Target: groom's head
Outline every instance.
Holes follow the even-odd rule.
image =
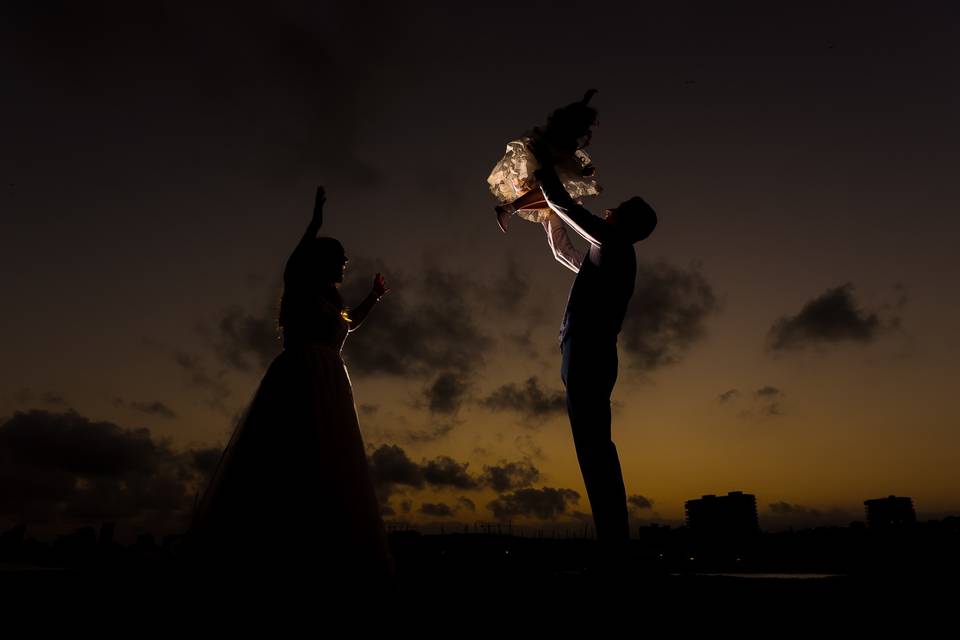
[[[607,222],[616,226],[626,237],[632,243],[646,239],[657,226],[657,216],[654,210],[646,201],[639,197],[633,197],[612,209],[608,209],[604,218]]]

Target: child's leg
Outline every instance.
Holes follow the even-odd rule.
[[[507,230],[507,224],[510,217],[520,210],[547,209],[548,205],[539,186],[537,186],[513,201],[513,202],[495,207],[498,223],[504,234]]]
[[[536,209],[547,208],[547,204],[539,187],[535,187],[523,195],[519,197],[510,204],[515,210],[528,209]]]

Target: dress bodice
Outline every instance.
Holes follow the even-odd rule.
[[[285,290],[283,303],[285,319],[283,329],[283,345],[285,349],[302,344],[321,344],[337,350],[341,350],[349,330],[349,324],[344,313],[331,301],[320,292],[314,290],[294,288]]]

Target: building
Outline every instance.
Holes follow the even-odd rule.
[[[891,495],[886,498],[872,499],[864,501],[868,528],[873,529],[888,529],[914,525],[916,521],[916,516],[911,498]]]
[[[725,496],[705,495],[698,499],[690,500],[685,503],[686,525],[693,535],[711,538],[736,538],[749,537],[760,533],[755,495],[732,491]]]

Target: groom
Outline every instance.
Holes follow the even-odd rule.
[[[616,448],[611,438],[611,412],[610,397],[618,374],[617,339],[634,288],[637,265],[633,244],[648,237],[657,224],[656,212],[641,198],[635,197],[606,212],[601,220],[572,200],[559,178],[547,154],[535,152],[542,168],[535,173],[546,201],[553,213],[543,224],[554,258],[577,274],[570,292],[560,334],[562,358],[561,376],[566,388],[566,402],[578,459],[593,514],[598,543],[604,560],[613,564],[625,554],[629,540],[629,530],[625,487]],[[590,244],[585,256],[571,245],[563,221]]]

